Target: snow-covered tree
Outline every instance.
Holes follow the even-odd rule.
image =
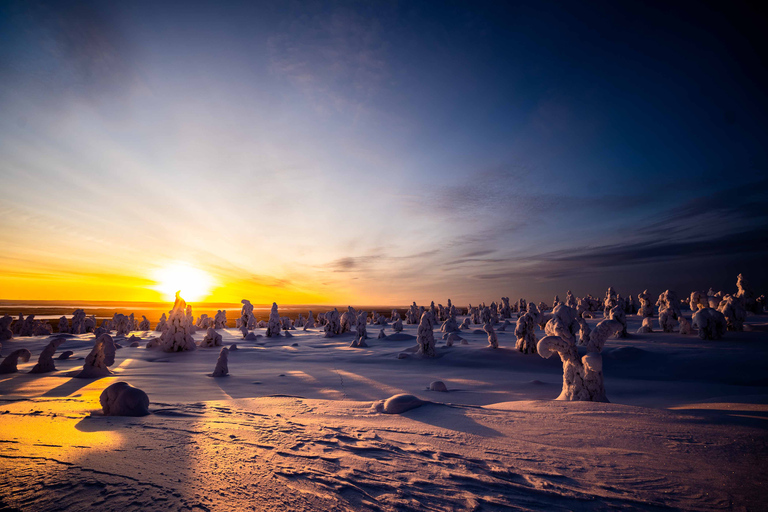
[[[146,316],[142,315],[142,321],[139,323],[138,330],[143,331],[148,331],[150,328],[150,323]]]
[[[168,327],[167,322],[167,318],[165,313],[163,313],[159,320],[159,321],[155,329],[156,332],[161,332],[165,331]]]
[[[660,312],[665,309],[670,309],[673,318],[676,319],[681,313],[680,307],[680,303],[675,292],[673,291],[667,290],[659,296],[656,304]]]
[[[53,356],[59,345],[64,342],[64,338],[53,338],[43,350],[40,355],[37,363],[30,371],[30,373],[45,373],[52,372],[56,370],[53,358]]]
[[[494,348],[498,348],[498,340],[496,332],[494,330],[493,325],[490,321],[484,325],[483,329],[488,335],[488,339],[489,347]]]
[[[366,326],[367,322],[367,312],[359,312],[356,318],[356,335],[350,346],[353,347],[367,347],[367,343],[365,341],[367,334]]]
[[[218,310],[214,318],[214,329],[222,329],[227,327],[227,323],[226,310]]]
[[[229,375],[228,368],[228,360],[229,348],[223,347],[220,352],[215,368],[211,376],[214,377],[223,377]]]
[[[718,306],[717,310],[724,315],[728,331],[743,331],[743,324],[746,319],[747,311],[743,306],[743,302],[739,298],[729,295],[725,295]]]
[[[755,294],[741,273],[737,278],[737,292],[735,297],[740,300],[743,308],[747,311],[757,314],[761,313],[759,306],[755,298]]]
[[[653,332],[652,323],[652,318],[650,317],[645,317],[642,321],[641,327],[638,329],[637,333],[641,334],[644,333],[651,333]]]
[[[535,332],[536,318],[529,312],[527,312],[518,318],[516,325],[515,334],[517,339],[516,344],[516,349],[525,354],[535,354],[537,341]]]
[[[727,325],[725,317],[722,313],[712,308],[704,308],[695,313],[692,320],[692,326],[698,329],[698,335],[700,339],[707,340],[720,340],[726,331]]]
[[[623,309],[617,305],[609,311],[609,315],[608,318],[614,320],[618,322],[622,325],[622,329],[618,335],[618,337],[622,338],[626,338],[628,334],[627,331],[627,325],[626,316]]]
[[[177,290],[174,306],[168,319],[166,328],[161,334],[159,338],[159,345],[164,352],[194,351],[197,347],[192,336],[191,326],[188,321],[186,313],[186,303]]]
[[[559,319],[547,332],[559,332],[560,335],[548,335],[540,340],[537,347],[539,355],[544,358],[548,358],[555,353],[559,355],[563,364],[563,385],[561,393],[556,400],[608,402],[603,382],[602,363],[602,357],[600,353],[607,338],[622,329],[622,325],[618,321],[606,319],[600,322],[591,333],[586,355],[580,358],[576,346],[574,330],[571,326],[566,326],[559,314]],[[551,322],[556,320],[554,314]]]
[[[0,341],[4,341],[9,340],[13,338],[13,332],[10,327],[13,322],[13,318],[6,314],[0,320]]]
[[[28,362],[31,357],[31,352],[25,348],[20,348],[10,353],[0,364],[0,374],[6,374],[18,372],[17,365],[19,359],[24,362]]]
[[[116,349],[113,339],[109,334],[102,334],[97,339],[92,350],[86,358],[82,370],[74,377],[79,378],[98,378],[107,376],[112,374],[108,367],[114,364],[115,353]]]
[[[398,317],[395,321],[394,320],[392,327],[396,334],[397,333],[401,332],[403,329],[403,324],[402,319]]]
[[[208,327],[206,334],[201,343],[200,347],[207,347],[222,346],[222,336],[216,332],[216,330],[212,327]]]
[[[303,329],[305,331],[311,328],[315,328],[315,322],[312,311],[310,310],[308,314],[308,317],[304,324]]]
[[[651,297],[647,290],[637,295],[640,302],[640,306],[639,310],[637,314],[644,318],[648,317],[652,317],[654,313],[654,309],[651,303]]]
[[[66,316],[62,316],[59,318],[58,327],[58,332],[61,333],[68,333],[69,331],[69,322]]]
[[[434,334],[433,332],[435,321],[435,319],[429,311],[425,311],[421,316],[417,331],[418,354],[427,357],[436,357]]]
[[[659,325],[662,331],[666,333],[670,333],[674,332],[674,328],[677,323],[674,317],[674,312],[672,308],[665,308],[659,310]]]
[[[267,327],[266,336],[269,337],[277,337],[280,335],[281,327],[281,322],[277,304],[273,302]]]

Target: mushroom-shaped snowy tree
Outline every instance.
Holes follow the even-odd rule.
[[[549,335],[541,339],[538,344],[538,352],[541,357],[548,358],[555,353],[559,355],[563,364],[563,385],[561,393],[556,400],[608,402],[604,387],[602,368],[602,357],[600,353],[607,338],[622,329],[622,325],[614,320],[602,320],[591,333],[586,355],[580,358],[577,350],[572,328],[558,315],[554,315],[550,322],[555,322],[552,327],[548,327],[547,332],[556,332],[560,335]]]
[[[20,348],[10,353],[0,364],[0,374],[6,374],[18,372],[17,365],[19,358],[24,362],[28,362],[31,357],[31,352],[25,348]]]

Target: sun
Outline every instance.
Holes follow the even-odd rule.
[[[209,296],[214,283],[212,277],[204,271],[182,262],[178,262],[159,268],[153,272],[153,279],[158,283],[151,288],[162,293],[165,299],[170,301],[174,300],[176,291],[180,291],[182,296],[186,301],[191,302],[199,301]]]

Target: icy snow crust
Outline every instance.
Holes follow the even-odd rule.
[[[0,375],[0,504],[24,510],[82,510],[84,502],[101,510],[500,510],[651,510],[760,510],[768,489],[768,315],[746,315],[742,331],[728,330],[725,314],[702,306],[698,319],[685,307],[681,313],[694,330],[688,335],[659,328],[658,314],[647,318],[654,332],[638,333],[644,316],[626,314],[627,338],[610,335],[625,326],[605,321],[603,300],[583,318],[567,296],[554,311],[536,311],[531,333],[552,352],[554,336],[576,377],[569,392],[611,402],[555,401],[564,390],[564,359],[518,352],[516,330],[493,327],[499,348],[491,348],[482,323],[463,330],[448,343],[429,309],[414,308],[417,323],[403,323],[401,334],[384,325],[385,338],[377,338],[378,325],[362,346],[349,348],[365,318],[360,311],[350,333],[340,333],[340,321],[333,316],[332,338],[322,325],[291,330],[292,337],[266,337],[266,326],[253,329],[254,340],[245,340],[235,327],[187,334],[186,314],[168,317],[166,330],[190,336],[199,349],[171,352],[143,348],[159,332],[138,330],[97,343],[93,333],[69,335],[57,349],[74,352],[48,373],[29,374],[53,338],[45,335],[4,339],[0,361],[12,353],[17,372]],[[141,413],[145,403],[150,415],[134,417],[106,416],[102,404]],[[447,393],[428,390],[436,380],[445,384]],[[704,326],[712,340],[696,337],[698,325]],[[125,343],[134,334],[142,340],[137,348]],[[586,375],[602,375],[602,388]],[[72,379],[88,366],[88,378]],[[221,346],[202,339],[221,336]],[[547,333],[538,324],[547,317]],[[230,376],[211,379],[211,372]],[[590,339],[581,341],[587,326]]]

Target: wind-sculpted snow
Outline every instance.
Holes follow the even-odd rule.
[[[77,378],[98,378],[108,376],[112,374],[108,367],[114,365],[116,348],[112,337],[108,334],[102,334],[96,341],[92,350],[86,358],[82,370],[74,376]]]
[[[139,417],[149,415],[149,399],[147,394],[140,389],[134,387],[125,382],[116,382],[104,389],[99,398],[104,416],[120,416]]]

